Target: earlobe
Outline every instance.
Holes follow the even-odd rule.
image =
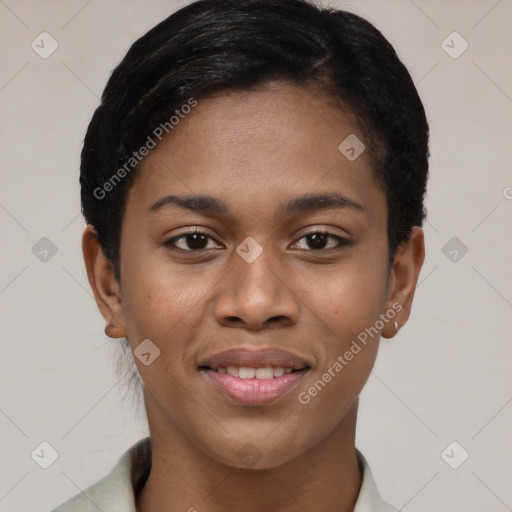
[[[393,264],[389,281],[388,293],[386,305],[387,311],[393,309],[395,313],[393,322],[388,322],[382,331],[382,337],[390,339],[395,336],[399,330],[407,321],[410,315],[413,300],[419,275],[424,261],[425,255],[424,234],[422,229],[418,226],[414,226],[408,239],[399,246]],[[400,304],[400,309],[395,305]]]
[[[393,338],[399,331],[401,327],[401,325],[399,321],[398,320],[394,320],[387,323],[382,330],[381,336],[384,338],[389,339]],[[401,312],[402,308],[397,308],[395,309],[400,309]],[[392,310],[387,310],[390,311]]]
[[[124,337],[126,336],[126,332],[123,328],[119,328],[119,326],[115,323],[111,323],[106,325],[104,331],[106,336],[110,337],[111,338],[119,338]]]
[[[120,338],[126,336],[126,332],[122,308],[121,294],[114,276],[113,266],[104,254],[98,239],[96,230],[93,225],[88,225],[84,231],[82,239],[82,250],[88,278],[92,290],[98,307],[107,324],[105,328],[105,334],[112,338]]]

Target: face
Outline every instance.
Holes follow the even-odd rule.
[[[385,196],[372,175],[372,162],[367,148],[354,160],[351,151],[343,153],[338,147],[350,134],[365,142],[356,117],[339,110],[311,91],[276,82],[256,92],[225,92],[202,100],[140,164],[136,181],[127,194],[121,237],[121,280],[115,295],[101,296],[101,272],[88,263],[89,276],[104,317],[118,325],[115,337],[127,335],[142,379],[149,424],[163,436],[181,436],[192,448],[234,467],[243,467],[251,456],[260,468],[271,468],[290,461],[333,436],[353,431],[358,396],[374,365],[380,336],[391,337],[396,331],[394,321],[405,324],[422,260],[421,229],[415,228],[415,240],[398,251],[395,268],[388,268],[387,207]]]

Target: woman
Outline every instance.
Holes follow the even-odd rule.
[[[424,110],[410,76],[387,40],[366,20],[345,11],[317,7],[306,0],[201,0],[182,8],[136,41],[109,80],[85,138],[81,165],[82,209],[88,225],[83,235],[83,254],[91,287],[106,324],[105,333],[130,346],[142,384],[150,434],[126,452],[109,475],[55,510],[65,512],[98,508],[104,512],[199,511],[396,511],[381,498],[364,457],[355,447],[358,397],[372,370],[381,337],[392,338],[408,319],[425,252],[422,225],[425,215],[423,204],[428,174],[428,127]]]

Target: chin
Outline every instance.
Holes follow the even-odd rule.
[[[236,446],[228,446],[224,452],[218,452],[218,444],[212,452],[213,457],[220,462],[230,467],[239,469],[252,470],[267,470],[276,468],[290,462],[306,450],[306,447],[302,450],[296,446],[290,446],[283,442],[271,443],[263,437],[256,440],[249,435],[245,437],[245,441],[240,442],[236,442]]]

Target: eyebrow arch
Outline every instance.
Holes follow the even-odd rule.
[[[279,205],[276,215],[281,216],[289,215],[295,213],[305,213],[329,209],[341,209],[350,208],[360,212],[366,210],[362,205],[352,200],[337,192],[331,193],[307,194],[292,199]],[[165,207],[171,206],[175,206],[201,213],[218,214],[225,214],[229,213],[229,207],[222,201],[212,196],[206,195],[167,195],[159,200],[147,209],[148,213],[156,212]]]
[[[286,203],[282,203],[278,211],[279,214],[284,215],[291,214],[297,212],[309,212],[330,209],[340,209],[351,208],[357,211],[364,211],[365,209],[362,205],[337,192],[333,192],[331,193],[307,194],[291,199]]]

